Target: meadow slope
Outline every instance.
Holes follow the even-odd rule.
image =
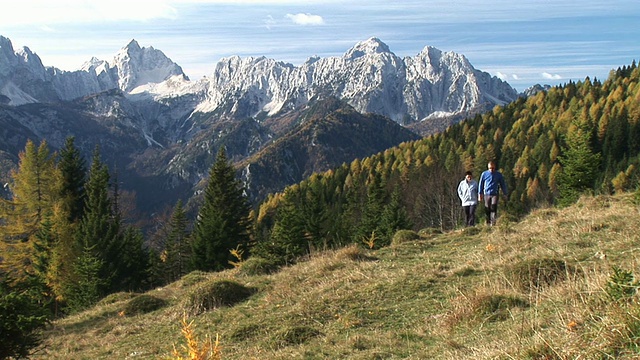
[[[218,336],[222,359],[636,359],[640,354],[640,314],[636,292],[639,285],[630,277],[640,271],[640,207],[635,193],[612,196],[582,197],[577,204],[564,209],[550,208],[536,210],[518,223],[503,220],[495,227],[479,226],[443,233],[428,229],[413,234],[406,232],[396,238],[392,246],[375,250],[360,246],[314,253],[310,258],[272,274],[257,274],[246,266],[218,273],[195,272],[170,285],[142,294],[162,301],[157,310],[134,313],[130,304],[139,294],[114,293],[92,309],[54,322],[45,332],[46,340],[33,359],[170,359],[175,345],[179,353],[186,342],[181,331],[181,320],[192,321],[196,336]],[[246,299],[206,310],[194,305],[203,290],[223,280],[228,280],[248,291]]]

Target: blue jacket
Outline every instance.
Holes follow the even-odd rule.
[[[492,172],[486,169],[481,175],[479,181],[479,194],[488,195],[498,195],[499,189],[500,187],[504,195],[508,197],[507,187],[502,174],[496,170],[497,171]]]

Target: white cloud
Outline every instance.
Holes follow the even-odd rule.
[[[271,30],[271,27],[275,25],[276,25],[277,22],[275,20],[270,14],[264,21],[265,27],[269,30]]]
[[[509,75],[502,72],[498,71],[495,76],[504,81],[508,81],[509,79],[518,80],[519,80],[519,76],[518,75],[514,73]]]
[[[498,78],[504,81],[508,78],[507,74],[501,73],[503,72],[497,72],[496,75]]]
[[[545,72],[544,71],[541,75],[543,76],[543,78],[551,80],[558,80],[562,79],[562,76],[558,74],[552,74]]]
[[[317,15],[313,15],[308,13],[299,13],[297,14],[287,14],[286,17],[293,21],[295,24],[302,25],[324,25],[324,20],[321,16]]]

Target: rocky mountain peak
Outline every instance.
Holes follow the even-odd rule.
[[[118,52],[111,63],[112,67],[117,69],[119,88],[125,92],[129,92],[139,86],[151,83],[159,83],[169,79],[174,76],[178,75],[186,78],[182,68],[169,59],[163,52],[152,47],[140,47],[137,41],[133,39],[124,47]]]
[[[11,41],[7,37],[0,36],[0,76],[6,76],[11,69],[11,65],[16,63],[15,54]]]
[[[372,37],[364,41],[359,42],[353,47],[345,53],[344,58],[348,60],[353,60],[360,57],[370,54],[390,53],[391,52],[388,46],[378,38]]]
[[[142,50],[142,49],[139,44],[135,39],[133,39],[122,49],[125,50],[128,52],[138,52]]]

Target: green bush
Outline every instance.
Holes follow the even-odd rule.
[[[50,314],[46,308],[39,301],[30,290],[31,287],[25,283],[12,284],[11,280],[3,276],[0,280],[0,359],[17,358],[24,358],[28,357],[32,350],[40,344],[41,340],[41,331],[48,322]]]
[[[420,235],[414,231],[412,230],[398,230],[393,236],[391,241],[391,245],[393,246],[398,245],[403,243],[420,239]]]
[[[232,306],[247,299],[255,292],[255,289],[249,288],[234,281],[226,280],[216,280],[200,285],[190,293],[187,299],[186,309],[190,314],[195,315],[223,306]]]
[[[632,298],[637,292],[640,287],[640,282],[635,281],[633,273],[631,271],[623,270],[617,267],[613,267],[613,272],[605,287],[606,294],[615,301],[626,301]]]
[[[159,309],[166,306],[167,302],[163,299],[152,296],[146,294],[142,294],[130,300],[125,306],[124,311],[125,315],[132,315],[143,314],[151,312]]]

